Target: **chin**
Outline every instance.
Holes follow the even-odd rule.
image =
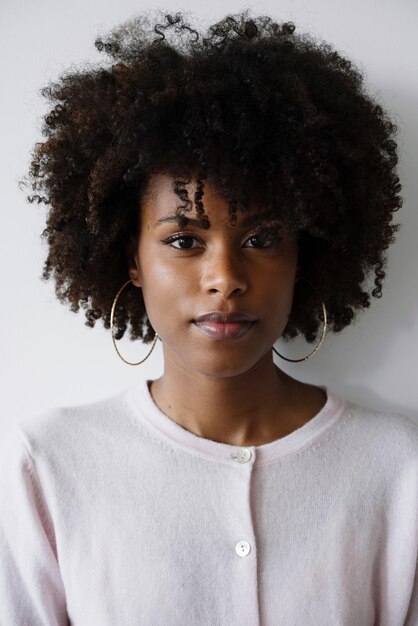
[[[242,354],[238,355],[234,358],[225,358],[225,355],[219,354],[219,358],[214,358],[212,354],[205,359],[201,354],[199,359],[194,359],[192,363],[188,360],[185,365],[194,372],[206,376],[216,378],[228,378],[242,375],[254,368],[256,364],[260,361],[260,356],[252,355],[248,355],[247,359],[243,358]]]

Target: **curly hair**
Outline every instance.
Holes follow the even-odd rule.
[[[267,16],[254,17],[246,10],[236,15],[229,15],[208,28],[204,36],[190,26],[183,13],[165,15],[157,11],[153,24],[147,14],[134,18],[94,42],[97,49],[107,55],[105,63],[74,68],[40,91],[53,104],[43,119],[43,142],[35,144],[28,176],[33,192],[28,201],[48,204],[47,226],[42,234],[49,247],[41,279],[54,278],[56,296],[76,313],[82,305],[90,328],[101,317],[105,328],[110,328],[110,310],[115,294],[128,277],[128,262],[139,236],[141,202],[151,176],[158,172],[173,175],[175,191],[184,204],[177,207],[178,222],[186,225],[191,203],[184,188],[192,173],[197,174],[196,210],[204,224],[205,217],[203,201],[204,181],[208,176],[227,202],[231,223],[254,202],[279,219],[298,237],[300,272],[304,279],[296,282],[292,312],[282,336],[287,339],[303,334],[308,342],[315,341],[320,323],[321,301],[326,303],[330,328],[336,333],[351,323],[357,311],[370,306],[370,296],[381,298],[386,251],[400,225],[391,224],[392,214],[402,206],[397,165],[396,125],[378,101],[366,92],[362,72],[328,44],[307,34],[296,35],[293,22],[277,23]],[[147,316],[141,291],[128,289],[114,316],[115,338],[121,338],[129,326],[130,338],[149,342],[155,334]]]

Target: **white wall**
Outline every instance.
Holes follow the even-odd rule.
[[[46,250],[39,236],[44,226],[45,206],[29,205],[17,184],[29,165],[29,151],[40,136],[41,117],[47,106],[37,91],[70,65],[85,60],[97,61],[101,59],[94,47],[94,37],[153,5],[130,0],[76,0],[59,2],[50,0],[4,0],[0,10],[1,72],[0,221],[1,331],[0,371],[2,408],[0,419],[0,439],[12,422],[54,406],[80,403],[109,396],[145,377],[156,378],[162,373],[161,344],[143,366],[127,366],[116,356],[109,331],[104,330],[100,321],[94,331],[84,325],[84,311],[75,316],[55,299],[52,282],[45,284],[40,278]],[[418,249],[417,175],[418,149],[417,132],[418,88],[415,41],[418,7],[414,0],[273,0],[248,4],[213,0],[210,6],[196,1],[187,3],[167,2],[159,8],[172,12],[185,9],[204,24],[249,7],[256,13],[267,14],[278,20],[294,20],[298,31],[310,31],[326,40],[365,69],[369,88],[380,96],[400,127],[400,175],[403,186],[404,205],[394,218],[404,225],[390,253],[384,295],[359,317],[355,324],[338,335],[329,334],[319,353],[310,361],[292,365],[277,361],[289,373],[300,380],[326,385],[347,398],[380,409],[392,409],[418,420],[418,291],[417,287]],[[127,359],[138,361],[148,348],[124,339],[119,345]],[[294,357],[306,354],[312,348],[300,340],[285,351]]]

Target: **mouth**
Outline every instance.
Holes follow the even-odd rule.
[[[224,340],[237,339],[244,336],[249,332],[256,322],[256,318],[248,313],[241,311],[224,312],[220,311],[211,311],[213,312],[203,314],[197,317],[193,320],[193,324],[204,334],[218,340]]]
[[[244,320],[232,322],[217,322],[206,320],[204,321],[193,321],[194,325],[204,334],[211,337],[219,340],[232,339],[237,339],[245,335],[254,325],[256,321],[244,321]]]

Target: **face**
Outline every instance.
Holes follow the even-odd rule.
[[[244,214],[238,211],[236,226],[229,223],[226,201],[205,180],[203,202],[211,226],[205,230],[191,219],[185,228],[180,229],[175,215],[176,207],[183,203],[172,188],[173,179],[167,175],[159,174],[151,178],[147,194],[141,202],[140,233],[135,254],[130,265],[130,276],[135,285],[141,288],[149,320],[163,342],[164,361],[208,376],[227,377],[241,374],[256,366],[262,359],[271,358],[272,345],[281,335],[287,323],[292,306],[294,286],[297,276],[298,247],[296,240],[290,238],[284,228],[269,240],[268,232],[256,230],[261,218],[254,219],[258,209]],[[243,313],[254,319],[253,323],[242,325],[196,325],[195,319],[210,312]],[[186,188],[190,199],[194,198],[196,183],[194,179]],[[194,208],[186,217],[198,218]]]

